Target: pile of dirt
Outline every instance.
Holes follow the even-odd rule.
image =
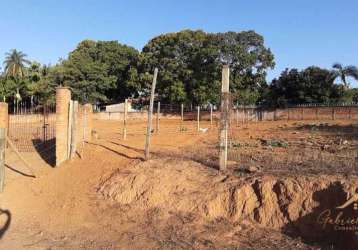
[[[281,230],[294,237],[300,237],[309,242],[317,242],[329,239],[325,244],[340,244],[335,237],[330,237],[334,225],[323,225],[319,220],[321,213],[327,209],[334,210],[338,206],[344,204],[348,197],[354,194],[358,183],[358,179],[348,179],[337,176],[320,176],[319,178],[311,176],[299,176],[295,178],[281,178],[276,176],[254,177],[237,177],[224,174],[192,161],[179,161],[175,159],[166,158],[152,160],[138,164],[129,170],[117,170],[98,186],[98,193],[104,198],[121,205],[146,210],[157,208],[168,213],[185,213],[198,215],[205,220],[211,221],[223,218],[232,222],[250,221],[262,227]],[[351,244],[353,235],[348,234],[342,235],[335,233],[336,237],[346,240],[348,236]]]

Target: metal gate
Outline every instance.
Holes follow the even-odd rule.
[[[46,161],[52,161],[54,157],[55,147],[55,122],[56,118],[55,109],[55,105],[39,105],[34,108],[28,108],[20,105],[20,107],[12,108],[9,107],[9,125],[8,136],[20,152],[37,152]]]

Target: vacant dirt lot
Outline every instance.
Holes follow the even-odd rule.
[[[356,231],[337,231],[329,224],[324,228],[317,218],[326,209],[334,210],[355,193],[358,182],[358,122],[346,121],[280,121],[233,125],[230,134],[229,169],[225,174],[217,171],[217,129],[206,121],[200,126],[209,130],[205,132],[196,132],[196,122],[187,121],[181,125],[176,119],[166,120],[162,119],[159,133],[153,130],[151,160],[144,162],[143,157],[145,123],[138,120],[129,124],[127,140],[123,142],[121,122],[115,121],[95,121],[94,125],[97,136],[85,146],[82,156],[57,168],[50,167],[33,152],[24,155],[35,169],[36,178],[29,177],[26,167],[9,151],[7,161],[5,193],[0,194],[0,249],[308,249],[357,248]],[[344,210],[347,216],[357,217],[357,212],[351,206]]]

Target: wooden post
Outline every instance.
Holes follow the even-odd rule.
[[[200,131],[200,106],[197,106],[197,131]]]
[[[237,105],[236,112],[236,125],[238,128],[239,124],[239,110]]]
[[[125,99],[124,108],[123,126],[123,140],[126,140],[127,134],[127,130],[126,126],[127,122],[127,117],[128,105],[128,101],[129,100]]]
[[[73,159],[75,156],[77,149],[77,132],[78,116],[77,118],[78,112],[78,101],[72,101],[73,103],[72,119],[71,124],[71,144],[70,149],[71,147],[70,155],[70,159]]]
[[[159,129],[160,115],[160,102],[158,102],[157,107],[157,113],[156,128],[156,132],[159,133]]]
[[[290,118],[290,110],[288,106],[287,111],[287,119],[289,122]]]
[[[301,120],[304,120],[304,108],[302,106],[301,111]]]
[[[83,157],[84,155],[84,151],[86,136],[87,118],[87,111],[84,105],[82,106],[83,108],[83,125],[82,142],[82,152],[81,156]]]
[[[335,109],[336,108],[332,107],[332,120],[335,120]]]
[[[213,123],[213,106],[214,105],[210,104],[210,124],[212,127]]]
[[[11,140],[6,136],[6,141],[7,143],[14,152],[25,165],[31,172],[32,176],[33,177],[35,178],[34,172],[31,166],[30,165],[20,153],[15,146]]]
[[[228,137],[229,121],[230,103],[229,80],[229,68],[226,64],[222,70],[222,78],[221,103],[220,126],[220,134],[219,157],[219,166],[222,171],[226,170],[227,166],[228,144]]]
[[[351,117],[351,113],[352,107],[349,107],[348,114],[348,118],[350,121]]]
[[[148,113],[147,130],[145,148],[145,160],[148,160],[149,158],[150,139],[152,127],[152,114],[153,110],[154,96],[157,78],[158,73],[158,69],[156,68],[155,67],[154,73],[152,85],[151,89],[150,104]]]
[[[2,127],[1,129],[0,127],[0,192],[2,193],[4,189],[5,177],[5,154],[6,136],[6,128]]]
[[[69,103],[68,121],[67,138],[67,159],[70,159],[71,151],[72,133],[72,125],[73,113],[73,102],[72,99]]]
[[[184,104],[181,104],[181,120],[180,127],[180,131],[183,131],[183,127],[184,117]]]

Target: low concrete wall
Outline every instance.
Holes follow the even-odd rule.
[[[256,121],[285,120],[315,120],[354,119],[358,119],[358,106],[345,106],[341,107],[299,107],[283,109],[272,109],[272,110],[257,108],[245,108],[233,109],[231,112],[231,120],[238,120],[239,122]],[[101,112],[97,113],[93,113],[93,119],[100,120],[115,120],[122,121],[124,116],[124,112]],[[147,120],[147,111],[142,111],[140,112],[128,112],[127,119],[130,120]],[[181,117],[179,112],[166,112],[164,113],[160,113],[161,118],[170,119],[180,119]],[[189,112],[184,112],[184,120],[197,120],[197,115],[196,111],[191,111]],[[210,111],[205,110],[200,112],[200,119],[206,121],[210,121]],[[220,117],[220,111],[213,111],[213,119],[216,120]],[[154,113],[154,117],[156,117],[156,113]]]
[[[93,113],[93,119],[98,120],[112,120],[123,121],[124,113],[125,112],[96,112],[98,113]],[[127,115],[127,120],[145,120],[149,117],[147,111],[141,111],[139,112],[128,112]],[[166,119],[181,119],[181,117],[180,112],[161,112],[159,117]],[[196,111],[191,111],[189,112],[184,112],[184,120],[195,120],[197,119],[197,115]],[[201,111],[200,114],[200,119],[202,120],[206,120],[210,121],[210,111]],[[219,116],[219,112],[213,112],[213,119],[215,119]],[[153,118],[156,118],[157,113],[153,112]]]
[[[246,121],[257,121],[280,120],[332,120],[339,119],[341,120],[358,119],[358,106],[341,106],[337,107],[298,107],[283,109],[265,110],[258,108],[241,108],[236,111],[239,120]]]

